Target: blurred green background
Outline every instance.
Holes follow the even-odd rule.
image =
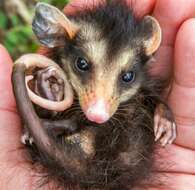
[[[45,2],[56,6],[61,9],[63,9],[64,5],[70,0],[0,0],[0,43],[4,45],[7,48],[11,55],[13,59],[17,58],[21,55],[25,53],[31,53],[36,51],[38,47],[38,43],[36,40],[31,28],[31,20],[33,16],[35,4],[38,2]]]

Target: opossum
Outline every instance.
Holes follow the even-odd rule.
[[[163,146],[174,141],[176,134],[176,127],[172,112],[164,101],[161,95],[165,87],[164,81],[149,74],[149,60],[159,47],[162,37],[160,25],[156,19],[150,16],[138,18],[134,15],[133,8],[129,8],[124,1],[112,1],[107,3],[102,3],[97,7],[78,12],[76,15],[68,16],[53,6],[43,3],[37,4],[32,26],[34,32],[41,44],[47,48],[43,50],[50,59],[44,57],[40,55],[30,55],[20,58],[14,66],[12,78],[18,108],[28,134],[24,136],[23,141],[29,140],[28,147],[34,164],[40,164],[41,170],[48,182],[54,181],[62,189],[103,189],[107,190],[118,189],[132,189],[138,186],[151,177],[154,165],[155,140],[159,139]],[[34,77],[28,79],[24,77],[29,73]],[[37,105],[33,106],[32,101]],[[31,80],[30,85],[27,83]]]

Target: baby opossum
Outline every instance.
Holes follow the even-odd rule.
[[[33,30],[40,42],[46,47],[45,53],[60,66],[72,87],[74,92],[74,100],[70,108],[60,112],[57,105],[53,111],[48,111],[36,106],[36,114],[28,96],[24,81],[25,75],[25,67],[21,64],[16,64],[13,71],[13,85],[19,111],[29,133],[33,137],[34,143],[29,147],[33,162],[40,164],[45,168],[41,171],[47,176],[48,181],[53,180],[63,189],[103,189],[107,190],[116,189],[131,189],[143,183],[143,181],[149,178],[154,165],[153,155],[155,148],[155,138],[160,139],[162,144],[172,143],[175,138],[176,129],[173,117],[168,107],[161,98],[161,94],[165,86],[162,81],[149,75],[148,61],[158,48],[161,41],[161,30],[157,21],[152,16],[147,16],[142,19],[138,19],[123,1],[113,1],[106,4],[102,4],[98,7],[80,12],[73,16],[66,16],[56,8],[44,3],[38,3],[33,23]],[[31,85],[35,93],[43,98],[56,102],[62,101],[68,93],[65,89],[67,84],[63,83],[59,73],[54,72],[49,68],[43,68],[34,74],[34,81]]]

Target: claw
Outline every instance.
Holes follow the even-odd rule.
[[[34,140],[31,136],[29,139],[29,144],[32,146],[34,142]]]
[[[22,144],[27,145],[31,145],[32,146],[34,142],[34,139],[30,136],[28,132],[25,133],[21,136],[21,140]]]
[[[160,105],[156,110],[156,112],[154,118],[154,127],[155,141],[161,140],[160,141],[160,142],[163,147],[167,145],[168,144],[172,144],[173,142],[176,138],[176,125],[173,120],[170,120],[171,113],[169,113],[170,111],[164,106]],[[166,115],[165,113],[166,111]]]

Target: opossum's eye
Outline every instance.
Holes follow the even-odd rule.
[[[134,81],[135,77],[135,72],[134,71],[130,71],[128,72],[123,74],[122,77],[122,81],[126,83],[130,83]]]
[[[83,58],[79,57],[76,61],[76,66],[77,70],[82,71],[80,72],[85,72],[89,70],[90,68],[90,66],[88,62]]]

